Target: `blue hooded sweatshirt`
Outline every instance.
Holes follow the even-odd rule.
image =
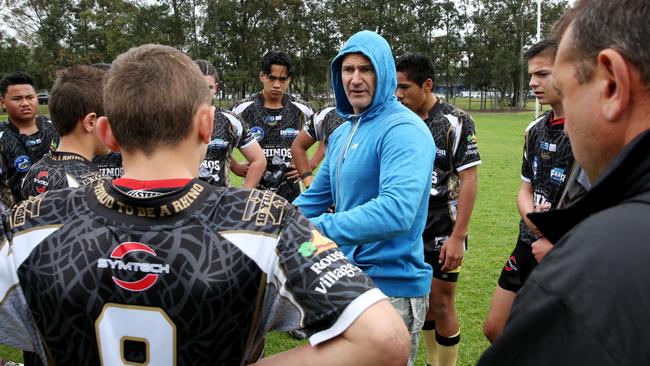
[[[426,222],[433,163],[436,149],[430,132],[421,118],[398,102],[394,94],[397,85],[395,65],[389,44],[380,36],[370,31],[362,31],[351,37],[331,64],[331,70],[338,114],[347,120],[330,136],[326,157],[312,185],[293,202],[327,236],[337,243],[349,259],[367,273],[386,295],[396,297],[413,297],[426,296],[430,288],[432,269],[424,260],[422,233]],[[346,95],[341,78],[341,64],[346,55],[351,53],[362,53],[372,62],[376,77],[376,85],[371,104],[361,114],[355,115]],[[331,204],[336,204],[336,214],[324,213]]]

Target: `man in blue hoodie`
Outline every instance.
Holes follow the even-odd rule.
[[[389,45],[381,36],[369,31],[363,31],[351,36],[332,63],[331,70],[338,114],[347,120],[330,137],[326,157],[310,188],[299,196],[294,202],[322,233],[336,241],[349,259],[365,271],[388,297],[404,318],[412,336],[412,347],[409,365],[414,364],[419,336],[426,311],[428,294],[433,270],[424,260],[422,235],[426,219],[433,164],[436,148],[431,135],[423,121],[414,113],[397,101],[394,93],[397,83],[395,64]],[[326,211],[333,203],[336,207],[335,214]]]

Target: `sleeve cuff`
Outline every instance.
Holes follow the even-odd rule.
[[[379,289],[375,288],[362,294],[350,303],[341,314],[332,327],[314,334],[309,339],[310,346],[315,346],[321,343],[329,340],[341,334],[367,309],[371,306],[380,301],[387,298]]]

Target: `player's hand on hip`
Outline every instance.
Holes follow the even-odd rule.
[[[300,181],[301,178],[298,171],[295,166],[296,165],[290,164],[285,173],[285,176],[289,181],[296,182]]]
[[[233,173],[240,177],[245,177],[247,174],[249,167],[250,163],[248,162],[243,163],[233,162],[231,165],[231,169]]]

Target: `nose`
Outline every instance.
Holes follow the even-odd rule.
[[[355,70],[352,76],[352,78],[351,82],[354,84],[358,84],[362,83],[362,80],[359,69]]]
[[[532,88],[540,85],[537,79],[533,76],[532,75],[529,82],[529,86]]]
[[[402,97],[403,99],[403,94],[400,90],[399,88],[396,88],[395,92],[395,96],[401,101]]]

